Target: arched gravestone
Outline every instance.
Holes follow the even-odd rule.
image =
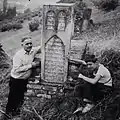
[[[64,70],[65,60],[65,48],[64,44],[61,39],[56,36],[54,36],[48,40],[45,46],[45,69],[44,74],[45,72],[45,80],[47,80],[49,82],[55,82],[57,81],[59,83],[63,83],[64,81],[64,74],[65,68]]]
[[[74,33],[74,4],[69,4],[59,3],[61,4],[56,4],[44,5],[43,8],[43,23],[41,45],[42,43],[42,49],[41,68],[41,79],[47,82],[48,83],[57,84],[55,83],[61,84],[65,82],[67,78],[68,66],[68,59],[67,57],[70,50],[70,47],[71,39]]]

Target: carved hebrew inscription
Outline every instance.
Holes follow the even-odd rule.
[[[65,70],[64,72],[65,58],[65,47],[61,39],[56,36],[53,37],[46,43],[45,48],[45,72],[44,70],[45,76],[45,80],[48,82],[52,82],[63,83],[64,79],[64,74]]]

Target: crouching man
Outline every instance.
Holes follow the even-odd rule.
[[[83,87],[82,85],[82,96],[83,100],[86,104],[85,107],[80,107],[73,113],[79,112],[77,111],[82,111],[82,113],[85,113],[92,109],[94,106],[94,101],[95,99],[99,99],[105,95],[103,95],[104,93],[100,91],[107,90],[107,92],[111,92],[112,90],[112,80],[111,75],[109,71],[104,65],[100,64],[95,56],[96,55],[88,55],[85,59],[86,65],[87,63],[87,68],[93,71],[94,78],[90,78],[85,76],[81,74],[78,75],[78,78],[81,78],[77,80],[82,80],[86,81],[84,85]]]
[[[27,87],[28,79],[31,75],[32,71],[32,68],[35,68],[39,66],[41,61],[33,62],[35,55],[39,52],[41,52],[41,48],[40,46],[36,47],[33,47],[32,40],[32,38],[28,36],[26,37],[25,37],[21,40],[21,44],[23,48],[16,53],[13,58],[13,66],[11,72],[10,82],[9,85],[10,89],[9,91],[8,102],[6,106],[6,114],[10,116],[14,116],[20,114],[20,108],[22,105],[24,101],[24,94],[27,90]]]

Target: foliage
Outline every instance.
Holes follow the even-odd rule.
[[[34,30],[38,30],[39,26],[39,21],[37,20],[35,20],[29,23],[29,28],[31,32],[36,31]]]
[[[92,0],[92,1],[94,4],[96,6],[100,9],[104,11],[110,11],[115,9],[119,4],[119,0],[101,0],[95,1],[97,0]]]
[[[14,8],[8,8],[6,15],[7,18],[14,18],[12,17],[16,16],[16,7],[12,7]]]
[[[113,80],[113,84],[115,88],[120,88],[120,80],[119,82],[120,74],[120,52],[118,51],[116,51],[112,49],[108,50],[105,50],[101,55],[101,60],[100,58],[101,63],[103,63],[110,71],[112,75]]]
[[[30,8],[26,8],[28,9],[24,10],[24,14],[26,14],[31,13],[31,12]]]
[[[18,20],[18,23],[23,23],[24,21],[25,20],[22,19]]]
[[[16,11],[16,7],[11,8],[13,7],[9,7],[5,13],[4,14],[1,10],[0,13],[0,21],[2,21],[6,19],[11,19],[15,17],[17,12]]]
[[[23,27],[21,23],[9,23],[2,25],[2,26],[0,30],[2,32],[8,31],[11,30],[18,30],[22,28]]]

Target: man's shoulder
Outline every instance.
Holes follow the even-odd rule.
[[[109,69],[102,64],[99,64],[100,68],[99,66],[99,71],[101,71],[105,73],[106,72],[110,72]]]
[[[99,68],[106,68],[103,64],[99,64]]]
[[[19,56],[19,57],[23,55],[25,51],[23,50],[25,49],[20,49],[15,53],[14,58],[15,56]]]

